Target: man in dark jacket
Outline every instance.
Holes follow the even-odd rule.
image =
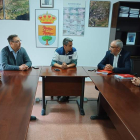
[[[27,70],[31,67],[32,63],[27,53],[23,47],[21,47],[21,42],[20,38],[16,35],[10,35],[7,39],[9,43],[9,45],[3,48],[1,52],[1,64],[2,70]],[[35,116],[31,116],[30,120],[36,120],[36,117]]]
[[[107,51],[105,56],[98,65],[98,69],[103,70],[110,70],[114,72],[115,73],[129,74],[131,71],[131,70],[130,53],[124,50],[123,47],[123,42],[120,40],[115,40],[111,42],[110,46],[109,51]],[[92,116],[89,118],[93,120],[96,119],[103,119],[108,117],[106,116]],[[99,96],[97,102],[98,106],[100,106],[99,101],[100,103],[100,98]],[[98,88],[96,86],[95,87],[98,91]],[[99,95],[100,97],[100,92]]]
[[[98,69],[105,70],[111,70],[115,73],[120,73],[125,74],[125,73],[129,74],[131,71],[130,55],[131,54],[123,49],[123,44],[121,40],[115,40],[111,42],[110,46],[109,51],[107,51],[105,56],[102,61],[98,64]]]
[[[26,70],[31,67],[32,63],[26,51],[22,46],[21,48],[21,42],[20,38],[16,35],[10,35],[8,38],[9,45],[3,48],[1,52],[1,64],[2,70]]]

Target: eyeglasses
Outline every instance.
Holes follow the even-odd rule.
[[[111,46],[109,47],[113,49],[113,48],[117,48],[119,47],[115,47]]]
[[[22,41],[23,40],[19,40],[15,41],[11,41],[14,43],[18,43]]]

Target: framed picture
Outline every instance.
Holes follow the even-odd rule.
[[[108,27],[109,16],[110,8],[110,1],[103,1],[91,0],[90,2],[89,13],[89,17],[88,21],[89,19],[88,27]]]
[[[54,4],[54,0],[40,0],[40,7],[43,8],[52,8]]]
[[[18,0],[18,2],[14,0],[6,1],[8,0],[0,0],[0,20],[30,20],[30,15],[29,4],[29,0]]]
[[[127,37],[126,44],[129,45],[134,45],[135,44],[136,34],[135,32],[128,32]]]
[[[37,9],[35,10],[36,16],[36,44],[37,48],[57,48],[58,46],[58,30],[59,26],[58,23],[59,19],[58,17],[59,13],[58,15],[58,10],[56,9]]]

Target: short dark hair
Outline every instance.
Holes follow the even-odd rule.
[[[9,43],[12,41],[14,37],[18,37],[18,35],[14,34],[15,35],[10,35],[7,39]]]
[[[73,41],[73,39],[69,38],[64,38],[63,43],[63,45],[67,45],[68,43]]]

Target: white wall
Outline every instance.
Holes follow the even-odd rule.
[[[29,55],[33,63],[33,65],[40,65],[38,66],[45,65],[50,65],[55,48],[36,48],[35,35],[35,9],[40,9],[40,4],[40,0],[30,0],[30,21],[10,20],[0,20],[0,50],[7,45],[8,45],[7,38],[10,34],[18,34],[20,38],[22,41],[22,46],[25,48]],[[109,26],[107,27],[88,27],[89,10],[89,6],[90,0],[82,0],[86,2],[86,6],[85,27],[85,32],[84,36],[69,36],[74,39],[73,44],[73,46],[77,48],[79,57],[78,60],[78,66],[96,66],[103,57],[108,49],[109,36],[110,30],[110,26],[112,11],[112,7],[113,3],[117,2],[117,0],[111,0],[110,14],[109,17]],[[62,46],[62,40],[67,36],[63,36],[63,0],[54,0],[54,8],[52,9],[59,9],[59,40],[58,47]],[[100,0],[95,0],[98,1],[102,1]],[[108,0],[103,0],[106,1]],[[125,1],[127,0],[122,0]]]

